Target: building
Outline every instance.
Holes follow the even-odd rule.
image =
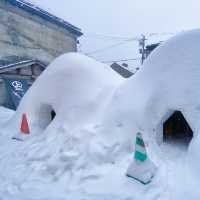
[[[145,50],[145,58],[147,58],[152,51],[157,48],[160,44],[161,43],[153,43],[155,44],[146,45]]]
[[[0,46],[0,59],[15,55],[15,56],[33,58],[41,61],[45,63],[50,63],[53,59],[61,54],[68,52],[73,52],[77,51],[77,38],[82,35],[81,30],[65,21],[56,17],[45,11],[29,3],[27,3],[21,0],[0,0],[0,31],[1,35]]]
[[[144,60],[151,54],[153,50],[157,48],[161,43],[155,43],[147,45],[145,45],[145,39],[141,41],[140,42],[140,47],[139,52],[142,56],[141,57],[141,62],[143,65]]]
[[[78,39],[82,34],[80,29],[65,21],[33,5],[22,0],[0,0],[0,32],[1,36],[0,43],[0,105],[4,105],[8,103],[8,99],[5,94],[6,94],[4,83],[5,79],[19,80],[20,79],[27,80],[27,84],[31,85],[35,79],[53,59],[62,54],[68,52],[76,52]]]

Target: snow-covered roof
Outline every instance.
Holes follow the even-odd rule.
[[[56,24],[56,25],[68,30],[69,31],[77,36],[81,36],[82,34],[81,29],[80,29],[73,25],[69,23],[64,20],[57,17],[38,7],[28,2],[21,0],[8,0],[6,1],[13,5],[18,7],[19,8],[31,13],[32,14],[36,15],[52,23]]]
[[[110,65],[111,68],[122,76],[122,77],[127,78],[128,78],[133,75],[133,73],[127,69],[125,68],[121,65],[119,65],[119,64],[114,62],[112,65]]]

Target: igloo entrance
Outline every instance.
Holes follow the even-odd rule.
[[[40,128],[45,129],[51,122],[54,118],[55,118],[56,114],[55,110],[53,109],[51,105],[46,104],[42,104],[40,107],[39,114],[39,124]]]
[[[166,142],[174,142],[181,143],[187,145],[188,145],[191,140],[193,136],[193,132],[190,126],[181,112],[182,111],[176,111],[172,113],[172,114],[163,124],[163,141]]]

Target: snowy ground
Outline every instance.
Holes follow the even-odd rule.
[[[198,186],[200,185],[199,163],[200,157],[199,151],[200,137],[199,115],[200,107],[199,103],[200,95],[199,91],[200,79],[199,43],[200,30],[195,30],[178,36],[159,46],[145,62],[142,69],[133,77],[124,81],[107,66],[83,55],[73,53],[64,55],[56,59],[42,74],[28,91],[22,100],[14,118],[4,126],[4,122],[14,113],[2,108],[0,108],[0,199],[11,200],[124,200],[199,200],[200,194]],[[142,131],[149,157],[158,167],[157,173],[150,184],[143,185],[126,177],[125,173],[132,160],[132,154],[135,137],[138,131]],[[184,145],[169,143],[158,145],[162,140],[163,134],[163,124],[174,111],[181,111],[191,126],[194,135],[188,149]],[[31,133],[24,142],[12,140],[12,136],[18,133],[23,112],[27,114]],[[52,108],[57,113],[53,121],[48,121]]]
[[[80,144],[78,140],[83,138],[73,137],[64,138],[62,134],[58,136],[54,134],[48,136],[42,135],[32,138],[24,142],[17,141],[11,139],[12,133],[0,134],[0,199],[13,200],[69,200],[67,199],[86,200],[138,200],[140,199],[151,200],[162,199],[160,200],[179,199],[198,199],[198,193],[193,192],[193,187],[196,183],[190,175],[188,178],[184,165],[186,154],[186,149],[184,145],[164,144],[161,145],[160,161],[158,159],[159,170],[156,176],[150,184],[145,186],[129,179],[125,176],[125,172],[130,162],[131,156],[118,156],[114,162],[104,162],[97,164],[95,158],[88,158],[89,163],[85,164],[86,158],[78,151],[78,147],[73,146],[75,143]],[[6,109],[1,108],[0,113],[1,124],[14,114]],[[94,134],[91,128],[87,135]],[[112,149],[109,153],[114,153]],[[183,194],[185,191],[190,193]],[[79,149],[84,149],[84,146]]]

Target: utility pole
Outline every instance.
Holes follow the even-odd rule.
[[[141,58],[141,63],[142,65],[146,57],[145,54],[146,54],[145,47],[145,41],[147,40],[145,36],[146,35],[142,35],[140,40],[139,41],[139,45],[140,49],[139,50],[142,55]]]

